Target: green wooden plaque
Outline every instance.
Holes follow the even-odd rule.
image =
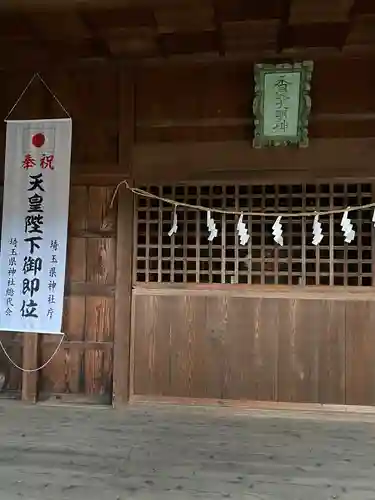
[[[290,64],[256,64],[254,70],[255,88],[253,106],[255,131],[252,145],[256,148],[295,145],[302,147],[308,147],[308,122],[311,106],[310,92],[313,67],[313,61],[305,61],[300,63]]]

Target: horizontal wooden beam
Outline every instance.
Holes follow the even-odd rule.
[[[217,284],[186,284],[166,283],[160,284],[156,283],[148,284],[143,283],[134,287],[133,292],[134,297],[143,296],[185,296],[189,295],[194,296],[222,296],[231,297],[264,298],[318,300],[362,301],[375,301],[375,295],[372,287],[308,286],[301,287],[295,286],[282,286],[252,285],[252,286],[237,284],[237,285]]]
[[[99,231],[95,231],[77,230],[73,230],[69,232],[69,237],[74,238],[95,238],[95,239],[99,238],[101,239],[114,238],[117,236],[116,235],[115,231],[105,231],[107,232]]]
[[[249,117],[228,118],[221,117],[217,118],[208,118],[184,120],[175,119],[154,121],[150,120],[140,120],[137,124],[137,138],[139,142],[156,142],[160,141],[167,142],[172,142],[178,138],[182,137],[186,140],[201,140],[203,134],[205,141],[214,140],[238,140],[247,139],[251,140],[254,122],[253,118]],[[311,138],[356,138],[375,137],[375,112],[362,113],[316,113],[311,115],[309,122],[309,134]]]
[[[320,48],[318,47],[310,49],[290,49],[279,52],[274,52],[268,51],[267,53],[256,51],[250,51],[228,52],[221,54],[215,52],[207,53],[200,53],[176,55],[172,55],[167,58],[145,58],[137,62],[140,66],[168,66],[172,67],[179,66],[187,66],[200,64],[204,65],[221,63],[225,62],[234,64],[243,63],[252,63],[262,61],[280,61],[291,60],[289,61],[308,59],[315,61],[337,59],[357,58],[374,59],[375,55],[375,46],[367,46],[363,45],[354,47],[347,53],[334,48]]]
[[[86,54],[86,47],[81,48],[67,47],[66,52],[62,46],[58,47],[58,58],[56,52],[45,47],[25,47],[25,51],[17,51],[17,58],[9,48],[0,52],[0,70],[13,71],[35,71],[36,66],[41,73],[53,69],[70,68],[90,66],[117,67],[142,67],[146,66],[169,67],[228,63],[234,64],[245,63],[252,63],[262,61],[277,61],[311,59],[315,61],[356,59],[375,60],[375,45],[359,45],[352,47],[348,46],[344,52],[333,48],[300,49],[277,52],[242,51],[222,53],[217,52],[169,55],[167,59],[161,56],[129,59],[129,56],[110,58],[100,53],[94,53]],[[3,40],[2,44],[5,48],[9,43]]]
[[[87,351],[91,350],[102,351],[111,351],[113,348],[113,342],[99,341],[71,341],[67,340],[62,342],[61,347],[63,349],[67,349],[77,351]],[[57,345],[59,342],[61,337],[56,335],[48,335],[44,337],[41,343],[41,349],[46,346]]]
[[[246,118],[205,118],[193,120],[164,120],[166,121],[139,120],[136,124],[138,128],[152,128],[156,129],[173,128],[182,128],[187,127],[198,128],[225,127],[244,127],[253,125],[254,121],[252,117]],[[326,122],[338,121],[342,122],[365,121],[363,122],[375,121],[375,114],[373,111],[368,113],[312,113],[309,122]]]
[[[342,178],[375,177],[374,163],[375,147],[375,138],[365,139],[318,139],[310,141],[310,146],[305,149],[289,148],[267,149],[253,149],[250,141],[236,141],[200,143],[163,143],[139,144],[135,146],[133,154],[133,168],[134,178],[137,184],[146,183],[223,181],[227,182],[244,180],[259,181],[270,180],[297,181],[333,178]]]
[[[292,411],[294,419],[297,411],[307,413],[311,419],[316,415],[320,421],[336,421],[340,417],[344,418],[346,422],[351,421],[357,421],[373,423],[375,412],[374,406],[310,403],[295,403],[266,401],[246,400],[234,400],[202,398],[176,397],[144,395],[132,395],[130,403],[140,405],[163,405],[176,407],[177,406],[184,407],[188,406],[197,407],[217,407],[224,410],[229,408],[238,412],[271,411],[283,411],[286,417],[288,411],[290,416]]]
[[[49,11],[60,10],[67,10],[82,6],[82,0],[33,0],[31,3],[30,0],[2,0],[0,4],[0,11],[17,11],[15,12],[24,11],[22,12],[35,11],[40,9]],[[150,6],[150,0],[85,0],[84,4],[86,8],[99,9],[103,8],[104,9],[132,6]],[[161,4],[171,2],[171,0],[159,0],[158,4]]]
[[[111,297],[114,297],[115,293],[115,286],[92,283],[82,282],[68,282],[66,286],[65,294],[68,296],[76,295],[83,296]]]
[[[230,182],[234,179],[255,182],[273,181],[280,180],[284,182],[295,181],[297,175],[300,182],[331,178],[342,179],[350,179],[375,178],[374,162],[375,152],[375,138],[362,138],[358,139],[311,139],[309,148],[303,149],[286,148],[257,150],[252,148],[251,141],[198,142],[138,143],[134,148],[131,174],[129,167],[118,164],[75,164],[72,169],[72,185],[98,185],[115,186],[125,179],[134,179],[138,185],[142,183],[186,182],[200,182],[211,181]],[[74,235],[83,237],[98,236],[99,234],[81,232]],[[1,173],[0,184],[4,181]],[[101,237],[107,237],[104,233]]]
[[[73,163],[71,169],[71,181],[72,185],[99,185],[116,186],[118,182],[119,182],[125,178],[129,178],[130,174],[129,165],[125,165],[113,163],[107,163],[105,164],[101,163],[81,164]],[[0,184],[3,184],[4,178],[4,165],[0,170]],[[90,237],[90,233],[76,233],[75,236]],[[93,238],[98,235],[92,234]],[[107,237],[105,235],[100,237]]]
[[[79,174],[72,177],[71,184],[77,186],[101,186],[114,187],[125,179],[129,179],[129,175],[126,173],[121,173],[120,171],[116,174],[106,174],[105,167],[107,166],[103,165],[101,166],[102,170],[101,173],[93,174]]]

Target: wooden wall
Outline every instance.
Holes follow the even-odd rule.
[[[372,70],[375,58],[338,58],[315,61],[312,85],[312,111],[310,123],[311,146],[307,151],[282,150],[274,151],[260,151],[251,149],[253,80],[252,63],[223,63],[199,64],[195,66],[170,64],[132,68],[101,64],[77,68],[66,68],[42,75],[74,119],[73,145],[73,174],[78,178],[102,183],[104,171],[107,178],[120,179],[125,174],[130,175],[130,167],[124,159],[124,151],[132,144],[132,175],[137,182],[184,180],[217,180],[237,174],[253,178],[267,171],[270,176],[280,171],[282,175],[296,169],[300,174],[327,175],[327,169],[336,176],[342,174],[353,176],[352,163],[355,159],[366,175],[371,171],[369,165],[375,137],[375,103],[373,92],[375,77]],[[15,110],[11,117],[65,116],[63,112],[40,83],[36,80]],[[2,74],[0,81],[0,110],[5,117],[32,75],[23,73]],[[0,147],[4,146],[4,126],[0,134]]]
[[[97,396],[107,402],[111,402],[113,363],[114,314],[114,297],[116,274],[116,210],[109,208],[113,189],[105,187],[72,186],[71,197],[68,250],[68,268],[63,329],[67,337],[63,347],[43,371],[39,388],[41,397],[54,394],[85,394],[89,396]],[[51,356],[57,343],[48,336],[43,336],[41,343],[41,353],[40,357],[42,364]]]
[[[252,140],[252,121],[251,116],[253,93],[253,74],[251,65],[241,63],[210,66],[199,66],[192,71],[190,67],[149,68],[139,72],[137,78],[137,125],[136,136],[138,142],[172,142],[187,141],[191,142]],[[373,137],[375,133],[375,101],[372,95],[372,89],[375,83],[375,76],[368,61],[357,59],[316,60],[313,75],[311,95],[312,101],[312,117],[309,129],[309,133],[312,138]]]
[[[115,306],[117,213],[117,203],[113,210],[108,207],[113,193],[113,187],[89,186],[72,186],[69,225],[66,286],[63,327],[65,338],[61,348],[35,382],[37,388],[31,389],[33,398],[37,389],[40,399],[55,397],[69,399],[82,395],[92,401],[110,403],[112,394],[114,322],[115,316]],[[44,364],[50,357],[56,348],[56,337],[47,335],[39,336],[36,355],[29,359],[23,358],[30,368]],[[3,333],[1,338],[15,361],[22,366],[22,334],[16,335]],[[20,371],[11,368],[8,389],[8,395],[22,390],[22,377]],[[1,370],[8,371],[8,363],[2,354],[0,365]],[[30,375],[24,377],[30,386]]]
[[[30,400],[55,398],[75,401],[80,400],[107,403],[111,403],[114,392],[113,374],[117,370],[113,347],[116,331],[121,331],[123,338],[130,333],[120,310],[115,304],[118,277],[122,273],[121,266],[131,267],[126,261],[127,244],[124,245],[121,229],[118,236],[117,226],[120,219],[125,223],[121,226],[122,233],[131,234],[131,220],[128,228],[126,217],[118,216],[118,200],[110,207],[112,197],[116,183],[128,173],[130,146],[132,142],[132,84],[118,71],[103,72],[94,69],[72,74],[45,76],[48,84],[56,91],[73,118],[73,157],[68,240],[66,284],[63,329],[66,336],[61,348],[50,364],[38,374],[22,374],[10,365],[4,356],[0,356],[0,369],[10,373],[7,395],[22,393],[23,398]],[[37,337],[32,335],[23,336],[3,333],[1,337],[10,354],[18,364],[30,369],[44,364],[55,350],[58,338],[46,335]],[[25,118],[60,117],[65,115],[40,82],[36,79],[15,110],[11,118]],[[1,80],[2,91],[5,98],[0,102],[4,117],[30,76],[15,74]],[[4,149],[5,127],[1,136],[1,144]],[[126,295],[122,300],[121,309],[125,309]],[[123,106],[123,114],[117,111],[121,102]],[[117,170],[117,178],[113,179],[114,165]],[[123,91],[126,98],[120,99]]]
[[[217,286],[216,290],[191,287],[187,290],[138,288],[135,295],[134,330],[134,377],[132,387],[134,396],[229,400],[235,400],[358,405],[375,405],[375,343],[371,334],[374,325],[375,303],[371,294],[348,300],[338,294],[336,298],[303,294],[300,290],[294,293],[260,290],[250,292],[243,286],[227,294],[223,286]]]
[[[134,183],[243,180],[257,182],[296,179],[373,177],[375,137],[374,59],[337,59],[316,61],[312,88],[311,146],[306,150],[255,151],[251,147],[252,64],[216,63],[209,65],[162,65],[135,67],[100,64],[65,68],[42,75],[73,117],[72,187],[64,329],[68,337],[55,360],[40,375],[21,375],[12,368],[10,388],[23,392],[24,398],[74,397],[109,402],[113,395],[119,403],[128,399],[130,319],[132,224],[132,197],[122,191],[119,208],[108,209],[114,186],[125,177]],[[340,351],[341,341],[333,348],[332,357],[321,348],[321,337],[328,335],[326,322],[306,326],[315,337],[313,348],[321,361],[318,369],[313,358],[308,361],[302,338],[309,338],[299,318],[312,313],[304,302],[251,301],[237,300],[230,304],[208,297],[201,303],[192,298],[168,298],[190,323],[189,327],[178,320],[164,318],[159,315],[166,309],[166,298],[141,297],[136,305],[137,328],[134,387],[138,393],[159,392],[236,397],[255,397],[314,400],[373,401],[372,396],[359,396],[358,388],[366,373],[347,357],[356,322],[346,321],[345,352]],[[54,339],[6,335],[7,344],[16,361],[33,368],[47,359],[56,345]],[[12,118],[60,117],[65,115],[37,79],[12,114]],[[0,79],[0,112],[5,117],[32,75],[21,73],[4,73]],[[312,307],[335,325],[328,334],[342,338],[339,322],[353,314],[355,306],[318,301]],[[142,375],[142,362],[150,362],[141,339],[154,334],[157,350],[168,341],[168,327],[182,334],[173,336],[182,344],[165,353],[155,354],[152,367]],[[291,359],[293,351],[288,347],[276,356],[273,341],[280,343],[280,335],[285,336],[285,343],[300,342],[302,368],[299,372],[291,363],[285,373],[280,371],[284,359]],[[341,371],[343,362],[353,376],[342,385],[325,385],[323,375],[338,358],[336,369]],[[237,309],[246,313],[252,323],[261,310],[262,342],[256,345],[254,336],[236,315]],[[211,313],[211,309],[221,314],[231,314],[231,319],[222,327],[200,323],[200,315]],[[246,363],[255,348],[263,352],[257,367],[237,368],[234,360],[239,355]],[[186,350],[194,324],[196,356],[191,382],[188,375],[192,352]],[[181,366],[180,377],[169,381],[164,362],[167,357],[174,371]],[[252,339],[246,352],[240,353],[244,334]],[[254,370],[265,377],[260,385],[251,380]],[[149,314],[147,321],[156,321],[152,328],[142,323],[145,311]],[[0,128],[0,148],[4,149],[5,127]],[[354,349],[364,349],[368,327],[363,325],[363,345]],[[279,364],[270,371],[265,366],[272,359]],[[198,377],[208,377],[206,383],[199,385]],[[274,310],[274,319],[267,319],[268,312]],[[223,379],[219,362],[226,366]],[[296,318],[289,317],[293,305]],[[276,320],[284,323],[267,324]]]

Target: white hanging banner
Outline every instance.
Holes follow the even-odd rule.
[[[61,334],[64,295],[69,198],[72,125],[72,119],[56,119],[52,120],[7,121],[3,210],[0,263],[0,330],[21,332]]]

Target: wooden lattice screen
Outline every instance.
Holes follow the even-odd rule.
[[[284,231],[284,247],[277,246],[273,241],[272,230],[274,219],[262,217],[243,217],[252,238],[245,247],[240,246],[236,230],[237,216],[214,214],[219,233],[211,245],[207,239],[206,213],[182,208],[178,208],[178,233],[171,238],[167,235],[171,227],[172,207],[154,199],[138,197],[137,202],[136,220],[135,277],[136,282],[179,283],[223,283],[307,285],[372,286],[374,271],[374,234],[371,210],[352,212],[351,216],[356,232],[356,240],[350,244],[345,244],[340,225],[341,215],[321,216],[324,238],[318,249],[312,245],[312,217],[282,219]],[[142,187],[153,194],[197,205],[247,211],[288,211],[325,210],[369,203],[373,202],[373,184],[350,183],[328,184],[271,185],[149,186]]]

